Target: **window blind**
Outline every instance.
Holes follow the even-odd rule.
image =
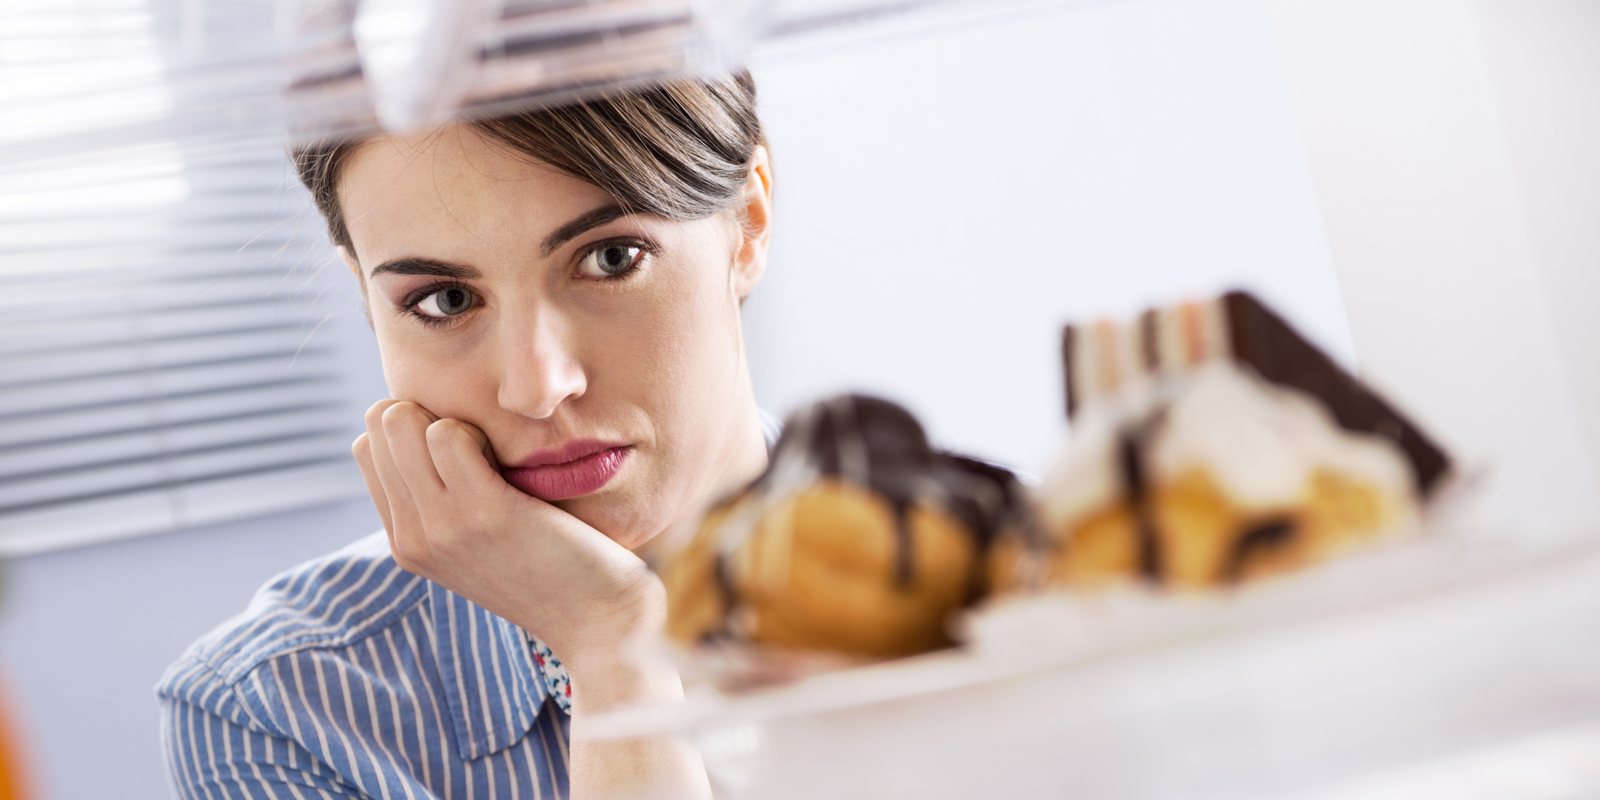
[[[363,491],[348,449],[360,419],[344,384],[337,334],[350,326],[323,324],[335,315],[359,313],[327,302],[335,275],[320,223],[279,152],[243,153],[195,165],[173,147],[147,147],[90,165],[6,177],[0,196],[0,554],[20,554],[249,516],[350,497]]]
[[[21,0],[0,11],[0,309],[0,555],[16,555],[284,510],[359,495],[363,489],[347,449],[360,415],[351,403],[341,342],[359,322],[342,269],[326,270],[331,256],[319,219],[287,166],[281,131],[262,136],[258,118],[275,113],[245,73],[269,40],[274,3],[186,4],[145,0],[93,0],[71,4]]]

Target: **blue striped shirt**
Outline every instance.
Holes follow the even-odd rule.
[[[442,587],[400,569],[390,555],[386,538],[380,533],[279,576],[260,591],[246,611],[197,642],[168,671],[156,689],[163,708],[163,741],[177,794],[187,800],[247,798],[459,798],[463,800],[534,800],[567,796],[568,715],[549,696],[525,632]]]

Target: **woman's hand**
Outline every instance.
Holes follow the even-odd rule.
[[[614,671],[621,646],[630,637],[659,629],[665,615],[665,593],[659,580],[637,556],[575,517],[508,484],[497,471],[487,437],[476,427],[454,419],[439,419],[416,403],[383,399],[366,412],[367,433],[356,440],[353,451],[388,534],[393,555],[402,568],[446,586],[488,610],[538,635],[559,655],[575,678],[585,670],[600,673]]]
[[[540,636],[562,660],[571,675],[573,717],[630,705],[682,700],[681,682],[670,664],[632,662],[621,655],[626,640],[659,629],[665,620],[665,591],[660,581],[637,556],[575,517],[506,483],[497,471],[487,437],[475,427],[455,419],[439,419],[418,404],[383,399],[366,414],[367,433],[355,440],[353,451],[388,534],[393,555],[402,568],[446,586],[488,610]],[[588,742],[578,733],[571,746],[571,793],[574,798],[709,798],[709,786],[697,753],[681,740],[665,739]]]

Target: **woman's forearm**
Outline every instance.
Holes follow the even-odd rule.
[[[684,698],[678,674],[669,664],[590,663],[577,667],[568,662],[572,683],[573,738],[571,744],[570,776],[572,800],[622,799],[676,800],[691,798],[698,800],[712,796],[701,758],[692,746],[677,737],[596,741],[582,738],[583,717],[631,706],[679,702]]]

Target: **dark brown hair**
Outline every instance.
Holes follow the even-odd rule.
[[[738,200],[757,146],[766,144],[755,109],[755,86],[747,71],[716,79],[680,78],[637,89],[617,90],[586,102],[467,123],[519,153],[545,163],[606,190],[629,210],[680,220],[700,219],[727,209]],[[363,139],[319,143],[294,150],[292,155],[299,175],[328,224],[332,243],[353,249],[337,195],[341,168]]]

